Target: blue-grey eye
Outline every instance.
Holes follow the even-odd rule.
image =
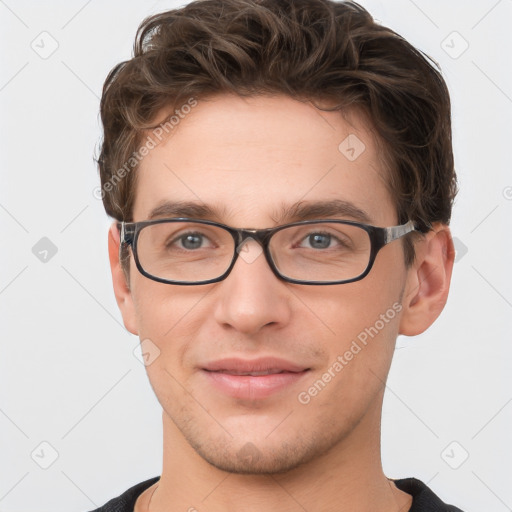
[[[311,247],[317,249],[324,249],[329,247],[331,243],[331,235],[326,234],[316,233],[317,234],[312,234],[308,236],[308,241]]]
[[[180,239],[182,246],[186,249],[196,249],[201,247],[203,240],[204,236],[200,234],[188,233],[190,234],[183,235]]]

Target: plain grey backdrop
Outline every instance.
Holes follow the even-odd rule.
[[[103,80],[115,64],[130,57],[135,32],[144,16],[184,4],[172,1],[58,1],[0,0],[1,64],[0,68],[1,162],[0,213],[0,308],[2,324],[0,368],[0,512],[78,512],[93,509],[140,481],[160,474],[162,453],[161,410],[149,384],[137,349],[138,339],[125,330],[113,294],[107,255],[107,232],[110,222],[94,192],[100,181],[92,158],[101,135],[98,110]],[[455,161],[461,187],[453,213],[452,229],[458,251],[447,309],[431,329],[417,338],[399,337],[385,400],[382,427],[384,467],[389,478],[414,476],[426,482],[447,502],[453,502],[468,512],[512,510],[511,472],[512,374],[512,285],[511,274],[512,192],[511,153],[512,75],[510,69],[512,1],[364,0],[360,2],[382,23],[391,27],[439,63],[452,95]]]

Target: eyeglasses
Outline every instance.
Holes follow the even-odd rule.
[[[417,229],[412,221],[402,225],[390,227],[378,227],[345,220],[310,220],[292,223],[266,229],[237,229],[212,221],[187,218],[173,218],[147,221],[117,223],[121,233],[120,255],[123,248],[131,245],[136,265],[141,274],[157,282],[180,285],[198,285],[218,282],[226,278],[232,270],[246,243],[251,240],[258,242],[270,267],[276,276],[290,283],[309,285],[325,285],[349,283],[363,279],[371,270],[378,252],[387,244]],[[242,254],[242,258],[250,262],[246,256]]]

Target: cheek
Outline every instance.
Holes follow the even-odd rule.
[[[398,329],[401,306],[398,300],[400,294],[398,288],[379,291],[372,286],[359,286],[355,283],[352,285],[341,285],[351,288],[338,293],[336,298],[328,303],[328,309],[323,311],[330,317],[329,326],[332,331],[329,344],[325,339],[321,341],[328,352],[328,361],[324,367],[319,369],[306,384],[298,398],[300,403],[313,406],[304,408],[312,414],[315,410],[321,417],[329,415],[335,415],[335,423],[342,425],[354,425],[371,406],[383,390],[393,355]]]
[[[208,291],[157,283],[146,279],[147,282],[138,281],[132,292],[136,311],[141,344],[145,344],[159,354],[157,358],[148,370],[148,375],[152,374],[159,367],[172,367],[174,372],[180,373],[187,348],[198,335],[198,331],[201,324],[199,320],[207,314],[204,309],[205,301],[202,300]]]
[[[354,283],[339,285],[334,285],[331,289],[319,287],[310,291],[303,298],[303,302],[312,308],[317,314],[319,320],[316,327],[311,324],[303,328],[315,329],[319,333],[323,326],[331,341],[327,344],[341,350],[347,343],[376,324],[380,331],[393,342],[399,329],[397,320],[401,309],[400,301],[405,280],[404,276],[398,276],[391,280],[387,272],[382,272],[376,265],[367,277],[360,281]],[[385,329],[382,328],[382,322],[385,322]]]
[[[405,270],[403,274],[397,268],[396,255],[391,254],[376,261],[373,268],[366,278],[357,282],[334,287],[328,300],[322,299],[319,294],[312,303],[323,304],[323,308],[319,309],[321,318],[331,331],[329,344],[324,341],[324,345],[329,352],[329,368],[337,374],[345,376],[337,382],[346,381],[352,389],[356,390],[367,385],[368,378],[385,380],[391,361],[399,328],[399,321],[402,308],[401,301],[405,279]],[[340,363],[333,369],[331,368],[336,362]],[[391,275],[395,276],[392,280]]]
[[[159,339],[167,336],[180,325],[189,312],[200,302],[201,297],[207,292],[199,293],[197,288],[173,285],[155,282],[139,274],[133,281],[132,292],[139,328],[140,336],[154,336]]]

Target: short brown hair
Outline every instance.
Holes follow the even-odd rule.
[[[356,3],[327,0],[196,0],[183,7],[152,16],[142,22],[136,36],[133,58],[116,66],[106,78],[101,101],[101,116],[104,134],[98,161],[102,186],[102,196],[106,213],[118,220],[131,221],[135,193],[136,175],[126,164],[137,151],[159,112],[184,104],[192,98],[199,99],[219,93],[234,93],[241,96],[265,94],[284,94],[303,101],[328,100],[333,106],[323,110],[358,109],[372,123],[387,161],[389,185],[401,224],[411,218],[424,233],[436,222],[449,223],[456,185],[452,148],[450,100],[448,90],[436,64],[393,31],[376,23],[368,12]],[[408,265],[415,258],[411,240],[405,243],[405,258]]]

